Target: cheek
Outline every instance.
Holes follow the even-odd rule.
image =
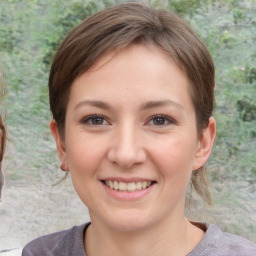
[[[154,165],[158,168],[159,178],[159,182],[162,186],[163,196],[161,200],[161,204],[171,208],[181,202],[183,206],[183,201],[185,197],[186,190],[191,176],[193,163],[193,145],[185,139],[177,139],[173,140],[166,140],[158,145],[155,149],[154,160]]]
[[[161,171],[167,177],[171,177],[173,178],[177,176],[188,175],[191,173],[193,166],[195,151],[195,145],[190,141],[185,139],[185,138],[181,136],[174,138],[165,140],[158,144],[154,149],[154,160]]]
[[[72,181],[75,189],[78,195],[85,205],[90,205],[91,200],[95,197],[95,187],[97,187],[98,179],[97,177],[99,169],[105,154],[105,149],[103,145],[99,141],[92,139],[79,136],[75,140],[69,141],[69,147],[67,150],[67,159]]]
[[[81,139],[81,135],[80,137],[69,141],[69,147],[67,150],[67,159],[69,167],[71,172],[75,172],[80,174],[81,175],[87,175],[90,173],[92,174],[97,168],[99,164],[104,157],[106,150],[104,141],[100,139],[94,139],[93,140],[91,136],[83,136]]]

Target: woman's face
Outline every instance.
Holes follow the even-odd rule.
[[[110,53],[101,58],[85,73],[75,80],[72,86],[66,115],[65,138],[62,140],[58,133],[55,122],[51,122],[51,129],[56,140],[59,155],[63,168],[70,171],[74,186],[81,199],[88,208],[93,221],[121,230],[138,230],[179,217],[183,217],[185,192],[192,170],[197,169],[202,166],[209,156],[209,151],[206,155],[202,150],[207,150],[204,135],[199,139],[197,135],[196,119],[191,97],[188,91],[189,81],[172,60],[157,47],[137,45],[124,49],[116,54]]]

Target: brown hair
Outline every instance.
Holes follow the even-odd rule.
[[[6,142],[6,132],[4,124],[1,115],[0,118],[0,169],[2,165],[2,162],[5,150]]]
[[[6,130],[3,119],[1,113],[0,116],[0,168],[1,170],[2,162],[4,155],[6,143]],[[5,95],[5,89],[3,75],[0,71],[0,102],[1,104]]]
[[[214,108],[214,67],[212,59],[207,49],[204,45],[187,24],[173,12],[166,10],[157,10],[145,4],[135,3],[127,3],[111,7],[93,15],[86,19],[69,33],[58,50],[53,61],[50,73],[49,82],[49,87],[50,105],[53,116],[57,123],[59,132],[64,135],[66,110],[69,98],[70,91],[73,81],[79,76],[86,72],[98,58],[108,51],[113,50],[117,51],[134,44],[151,44],[155,45],[170,55],[170,56],[187,76],[191,84],[191,89],[190,91],[195,109],[197,121],[197,128],[199,137],[203,129],[207,127]],[[210,195],[203,168],[193,171],[191,180],[195,189],[201,197],[210,203]]]
[[[6,142],[6,131],[2,117],[1,113],[0,116],[0,203],[2,200],[1,196],[2,190],[2,188],[4,184],[4,177],[2,169],[2,162],[5,150]],[[2,98],[4,97],[5,93],[5,89],[3,81],[3,76],[1,72],[0,73],[0,103],[2,103]]]

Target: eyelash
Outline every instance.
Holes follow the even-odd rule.
[[[97,119],[102,119],[103,122],[107,122],[107,125],[111,124],[107,121],[106,117],[105,117],[101,115],[91,115],[89,116],[88,116],[82,119],[81,122],[83,124],[87,124],[93,126],[97,126],[106,125],[104,124],[94,124],[92,123],[93,119],[99,118]]]
[[[151,126],[166,126],[170,124],[175,124],[175,121],[171,118],[167,116],[163,115],[155,115],[151,117],[150,117],[149,121],[146,122],[146,124],[148,124]],[[107,118],[101,115],[91,115],[82,119],[81,122],[83,124],[85,124],[93,126],[97,126],[106,125],[104,122],[108,122],[107,123],[108,126],[110,123],[107,119]],[[98,124],[93,123],[93,119],[97,119],[97,118],[102,120],[103,123],[102,123]],[[165,122],[161,124],[155,124],[154,121],[157,119],[163,119],[161,120]],[[154,124],[150,124],[150,122],[154,122],[152,123]]]
[[[170,124],[175,124],[175,121],[171,118],[167,116],[163,115],[154,115],[154,117],[153,115],[147,123],[149,124],[152,120],[154,123],[154,119],[155,120],[158,118],[163,120],[166,122],[163,124],[158,125],[156,124],[151,124],[149,125],[156,126],[166,126]]]

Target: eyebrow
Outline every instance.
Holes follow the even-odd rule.
[[[75,106],[74,110],[75,109],[76,109],[83,105],[89,105],[97,107],[97,108],[109,110],[113,108],[109,105],[109,104],[102,101],[94,100],[85,100],[80,102]]]
[[[171,100],[167,99],[169,100],[152,101],[147,102],[142,105],[142,109],[147,109],[156,108],[164,106],[173,106],[179,108],[183,110],[184,108],[184,106],[179,103],[175,101]]]
[[[161,107],[166,106],[173,106],[175,107],[183,110],[184,108],[184,106],[177,102],[168,99],[168,100],[149,101],[141,105],[141,109],[144,110]],[[80,102],[75,106],[74,110],[82,106],[83,105],[89,105],[94,106],[98,108],[107,110],[111,110],[113,108],[107,103],[102,101],[94,100],[85,100]]]

